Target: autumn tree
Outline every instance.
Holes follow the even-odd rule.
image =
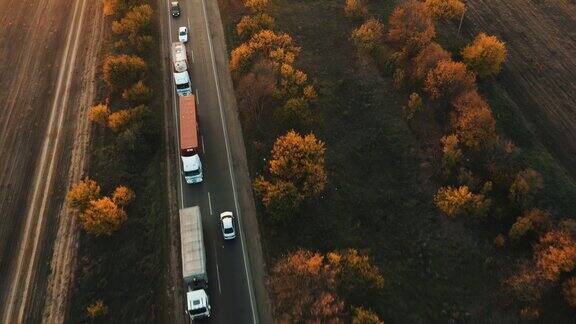
[[[418,93],[414,92],[410,95],[407,105],[404,110],[404,114],[406,119],[408,120],[412,120],[418,112],[422,110],[423,103],[422,98]]]
[[[106,315],[108,312],[108,308],[105,304],[102,299],[98,299],[93,303],[87,306],[86,311],[87,316],[92,319],[93,319]]]
[[[266,10],[269,4],[269,0],[244,0],[244,5],[254,13],[262,12]]]
[[[379,318],[377,314],[370,310],[362,307],[352,307],[352,324],[384,324],[384,322]]]
[[[324,143],[319,141],[312,133],[303,137],[293,131],[291,131],[277,139],[272,150],[272,157],[269,164],[270,181],[261,176],[255,180],[254,187],[256,192],[262,197],[264,206],[271,212],[270,207],[278,203],[282,206],[291,201],[293,207],[298,207],[303,199],[317,195],[324,190],[327,180],[324,157],[325,150]]]
[[[495,36],[489,36],[481,32],[474,40],[474,41],[463,49],[462,54],[463,60],[466,65],[480,77],[485,77],[495,75],[500,72],[502,64],[505,60],[507,55],[506,45]]]
[[[352,30],[351,39],[355,46],[360,50],[364,52],[369,53],[376,49],[380,44],[383,39],[384,33],[384,26],[378,19],[370,18],[364,23],[353,31]]]
[[[444,20],[448,20],[458,18],[458,19],[462,16],[466,9],[465,4],[460,0],[426,0],[425,4],[429,9],[434,17],[439,18]]]
[[[519,172],[515,178],[509,190],[509,197],[511,201],[521,208],[526,208],[532,205],[536,196],[543,187],[543,179],[540,173],[532,169],[528,168]]]
[[[275,90],[275,97],[279,99],[286,99],[300,96],[307,85],[308,76],[304,71],[296,69],[290,64],[285,63],[280,65],[279,76],[280,76],[279,81]]]
[[[453,187],[450,186],[446,187],[441,187],[435,197],[434,201],[437,207],[446,215],[452,217],[464,214],[472,214],[483,217],[486,216],[489,210],[491,203],[490,199],[488,199],[482,194],[475,194],[471,192],[467,186]]]
[[[463,145],[476,150],[482,147],[495,143],[497,138],[496,125],[490,108],[487,102],[474,90],[468,91],[456,97],[453,103],[455,111],[451,119],[451,124]]]
[[[384,279],[377,266],[374,265],[368,255],[359,253],[356,249],[348,249],[338,252],[332,252],[327,254],[328,261],[337,274],[337,283],[339,289],[349,302],[354,303],[359,303],[372,297],[373,298],[375,293],[384,287]]]
[[[89,120],[100,125],[106,125],[108,121],[108,118],[110,114],[110,110],[106,104],[99,104],[90,108],[89,113]]]
[[[566,280],[562,286],[562,290],[565,300],[572,308],[576,308],[576,277],[572,277],[567,280]]]
[[[140,80],[129,88],[124,90],[122,93],[122,98],[134,104],[140,104],[148,102],[152,97],[152,90],[145,84],[143,80]]]
[[[521,216],[517,218],[516,222],[512,226],[509,232],[510,239],[514,241],[518,241],[524,237],[530,235],[536,235],[541,234],[545,231],[548,230],[551,224],[550,218],[550,214],[547,212],[536,208],[527,211]]]
[[[241,112],[245,112],[247,117],[253,121],[257,121],[262,113],[266,103],[270,102],[273,96],[276,85],[278,71],[274,63],[269,60],[262,60],[254,65],[251,71],[242,76],[239,80],[236,90],[238,101],[238,106]]]
[[[416,55],[412,61],[411,76],[414,81],[421,81],[425,79],[429,71],[435,68],[438,62],[445,60],[450,60],[451,56],[449,52],[443,49],[440,45],[435,42],[432,42],[427,45]]]
[[[367,13],[367,9],[366,5],[363,0],[346,0],[345,2],[345,6],[344,8],[345,14],[348,18],[357,19],[364,17]]]
[[[474,74],[467,70],[465,65],[462,63],[449,60],[443,60],[437,63],[436,67],[428,72],[425,82],[425,89],[430,95],[432,99],[442,99],[451,100],[460,94],[475,88],[475,78]]]
[[[150,34],[151,32],[153,11],[150,5],[146,4],[133,7],[130,11],[129,10],[126,14],[120,21],[114,21],[112,24],[112,30],[115,34],[128,36],[129,38],[133,38],[139,35]]]
[[[326,260],[322,254],[300,249],[294,252],[276,262],[272,269],[268,283],[270,288],[271,296],[274,301],[274,309],[280,323],[342,323],[344,304],[336,294],[336,272]]]
[[[274,18],[269,15],[265,13],[259,13],[253,15],[243,16],[238,24],[237,23],[236,30],[237,34],[240,38],[244,39],[248,37],[261,30],[273,30],[275,22]]]
[[[543,277],[550,281],[556,281],[562,272],[571,272],[574,268],[576,264],[576,243],[573,237],[568,231],[560,229],[553,229],[542,236],[535,248],[535,252],[534,257],[538,268],[541,272]]]
[[[110,235],[121,227],[127,219],[126,212],[111,199],[108,197],[104,197],[99,199],[90,201],[90,205],[84,212],[79,215],[80,224],[85,231],[96,236],[105,235]]]
[[[123,186],[117,186],[112,194],[112,198],[113,202],[119,206],[123,206],[122,207],[127,205],[134,199],[135,195],[133,191],[127,187]]]
[[[388,40],[396,47],[400,49],[410,56],[416,53],[422,48],[431,42],[435,35],[435,29],[433,20],[425,4],[414,0],[411,0],[403,3],[394,10],[389,20]]]
[[[110,55],[105,58],[103,68],[103,76],[106,83],[112,91],[117,91],[128,88],[130,86],[140,80],[145,76],[147,69],[147,65],[143,59],[137,56],[121,54],[123,55]]]
[[[134,108],[128,109],[123,109],[115,112],[110,115],[108,119],[108,124],[109,128],[115,132],[120,132],[125,130],[130,127],[130,125],[134,123],[142,120],[145,115],[148,111],[148,107],[141,105]]]
[[[444,170],[448,173],[459,164],[462,159],[463,155],[462,151],[459,147],[459,140],[457,135],[451,134],[453,135],[448,135],[441,138],[442,154],[443,152],[442,161],[442,165]]]
[[[72,187],[67,194],[66,199],[69,207],[78,211],[82,212],[87,209],[90,205],[90,201],[91,201],[100,197],[100,187],[97,182],[87,177],[82,180],[74,185]]]
[[[118,4],[119,0],[104,0],[103,3],[103,12],[104,16],[109,16],[114,15],[118,7]]]

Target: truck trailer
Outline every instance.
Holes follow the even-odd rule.
[[[187,287],[186,300],[186,306],[187,312],[190,322],[197,319],[211,316],[210,308],[211,309],[207,292],[208,279],[206,265],[206,259],[202,228],[201,214],[199,206],[195,206],[179,210],[182,263],[182,271],[184,281]]]
[[[180,122],[180,151],[183,173],[187,184],[193,184],[203,182],[202,164],[200,158],[201,149],[200,142],[200,133],[198,123],[195,98],[194,94],[189,96],[179,96]]]
[[[187,58],[186,49],[185,45],[181,42],[173,42],[172,45],[172,59],[175,73],[176,72],[182,72],[187,71]]]

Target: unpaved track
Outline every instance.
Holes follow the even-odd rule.
[[[475,34],[481,31],[496,35],[506,42],[509,54],[501,77],[506,88],[538,127],[539,132],[570,172],[576,179],[576,5],[571,5],[561,0],[468,0],[469,10],[466,15]]]
[[[74,161],[70,161],[72,141],[76,131],[76,122],[86,105],[86,94],[81,96],[88,72],[84,66],[90,28],[96,6],[87,0],[60,1],[56,0],[36,0],[28,1],[0,0],[0,104],[0,208],[2,216],[0,222],[0,275],[3,279],[0,285],[0,323],[39,322],[45,295],[45,281],[48,271],[47,265],[54,242],[55,228],[65,191],[68,186],[68,168],[72,162],[75,169],[82,168],[82,154],[75,153]]]

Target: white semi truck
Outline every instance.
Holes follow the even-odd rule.
[[[180,230],[183,278],[187,286],[186,301],[187,312],[190,322],[198,318],[210,317],[211,309],[207,292],[208,279],[206,265],[206,260],[202,228],[200,208],[197,206],[179,210],[180,221]]]

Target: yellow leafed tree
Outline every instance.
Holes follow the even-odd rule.
[[[85,231],[96,236],[103,235],[110,235],[121,227],[127,219],[127,216],[124,210],[116,204],[113,200],[108,197],[104,197],[97,200],[91,201],[89,207],[84,212],[79,215],[80,224]]]
[[[485,77],[495,75],[499,73],[502,65],[506,58],[507,52],[505,44],[495,36],[489,36],[484,33],[480,33],[474,40],[472,43],[463,49],[462,54],[464,63],[480,77]]]
[[[105,125],[107,124],[109,115],[110,115],[110,111],[106,104],[99,104],[98,105],[91,107],[89,113],[89,117],[90,121],[94,122],[100,125]]]
[[[99,198],[100,194],[100,188],[96,181],[93,180],[86,177],[82,180],[73,186],[67,194],[66,199],[69,207],[81,212],[82,212],[88,208],[92,200]]]
[[[432,13],[434,17],[440,18],[446,20],[455,19],[459,19],[466,10],[466,6],[462,1],[458,0],[426,0],[425,3],[426,5]]]

